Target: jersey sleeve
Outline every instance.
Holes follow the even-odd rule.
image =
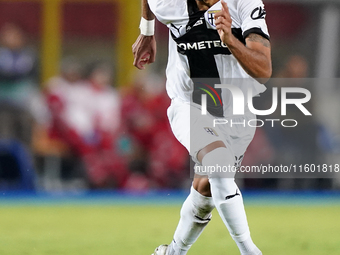
[[[166,25],[168,25],[171,23],[181,23],[188,16],[187,9],[187,4],[185,0],[148,0],[148,3],[151,10],[158,20],[162,23]]]
[[[265,20],[266,14],[265,8],[262,0],[239,0],[238,6],[238,10],[239,16],[241,23],[241,28],[243,32],[243,37],[245,38],[251,33],[255,33],[260,35],[268,39],[269,39],[269,35],[267,25]]]

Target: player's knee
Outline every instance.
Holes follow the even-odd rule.
[[[206,154],[202,160],[202,163],[203,169],[210,179],[211,178],[233,178],[235,174],[235,157],[232,150],[230,148],[226,147],[218,147]]]
[[[195,177],[193,183],[193,188],[203,196],[207,197],[211,197],[210,185],[208,177]]]
[[[188,217],[191,218],[189,217],[195,216],[198,223],[205,223],[209,221],[211,216],[211,212],[215,206],[213,201],[211,197],[207,197],[201,194],[196,190],[192,186],[190,194],[184,204],[188,205],[186,206],[182,206],[181,213],[180,211],[181,216],[184,220]]]

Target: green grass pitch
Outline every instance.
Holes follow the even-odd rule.
[[[5,255],[111,255],[150,255],[156,246],[163,243],[169,243],[179,218],[180,206],[172,205],[167,206],[89,205],[6,205],[0,207],[0,254]],[[261,249],[264,255],[340,255],[340,206],[291,206],[287,205],[271,206],[252,205],[246,207],[249,223],[254,241]],[[197,242],[188,253],[194,255],[235,255],[240,254],[219,217],[218,213],[214,210],[212,220]]]

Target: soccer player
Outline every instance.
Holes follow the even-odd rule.
[[[133,45],[134,65],[140,69],[144,69],[146,64],[154,63],[156,51],[156,44],[154,36],[154,17],[168,26],[170,31],[168,64],[166,73],[167,77],[167,92],[172,101],[168,111],[169,120],[174,135],[187,149],[197,166],[239,166],[247,147],[253,138],[255,128],[248,126],[213,126],[213,119],[224,117],[239,123],[246,123],[255,117],[247,108],[243,115],[232,116],[232,100],[226,88],[213,88],[214,84],[204,85],[195,78],[217,78],[221,81],[228,79],[240,79],[239,85],[234,83],[245,95],[250,87],[254,96],[266,90],[262,83],[270,78],[272,72],[271,63],[271,48],[265,18],[266,14],[262,0],[142,0],[141,34]],[[211,212],[215,207],[238,247],[242,255],[258,255],[262,254],[251,238],[241,194],[232,176],[216,176],[208,173],[204,175],[195,175],[189,195],[183,205],[180,214],[180,220],[170,245],[162,245],[155,249],[154,255],[185,255],[211,219]],[[205,93],[219,98],[214,101],[205,99],[207,114],[202,116]]]

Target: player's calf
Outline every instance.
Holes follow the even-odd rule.
[[[211,218],[211,212],[215,206],[211,197],[206,197],[202,195],[192,187],[189,195],[182,207],[180,213],[181,217],[179,223],[175,232],[173,240],[167,249],[166,255],[185,255],[188,251],[192,245],[197,239],[200,235],[209,222]]]

